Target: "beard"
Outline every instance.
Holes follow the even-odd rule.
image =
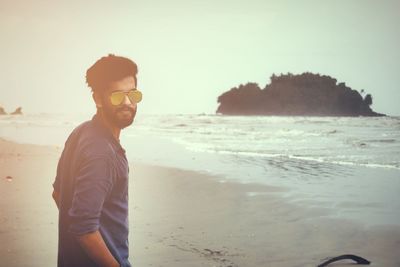
[[[122,129],[132,124],[134,120],[136,113],[136,108],[133,108],[129,106],[125,106],[117,107],[118,108],[103,106],[103,112],[108,121],[112,124],[120,129]]]

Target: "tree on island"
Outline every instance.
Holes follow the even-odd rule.
[[[369,107],[372,105],[372,97],[369,93],[363,98],[358,91],[352,89],[344,83],[337,83],[337,80],[329,76],[306,72],[299,75],[289,73],[278,76],[274,74],[270,77],[271,83],[266,85],[262,90],[257,83],[249,83],[235,87],[224,93],[218,97],[219,106],[216,112],[227,115],[286,115],[291,116],[296,115],[309,116],[385,116],[375,112]],[[363,88],[360,92],[364,93]]]

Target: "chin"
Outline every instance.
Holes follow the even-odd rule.
[[[106,108],[104,114],[114,126],[120,129],[121,129],[125,128],[129,126],[133,123],[136,113],[136,109],[134,109],[130,110],[130,112],[118,110],[108,110]]]
[[[128,118],[116,118],[115,123],[116,126],[121,129],[125,128],[129,126],[133,123],[134,119],[134,116],[132,116]]]

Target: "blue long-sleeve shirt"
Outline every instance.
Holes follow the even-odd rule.
[[[58,257],[58,267],[93,267],[98,266],[87,254],[76,240],[76,236],[99,230],[109,250],[122,267],[130,267],[128,244],[128,163],[126,158],[125,151],[96,114],[91,120],[83,123],[73,130],[66,142],[57,167],[57,174],[53,186],[60,196],[59,209],[59,234]]]

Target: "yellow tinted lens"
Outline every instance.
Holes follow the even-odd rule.
[[[128,93],[129,100],[130,98],[131,103],[139,103],[142,99],[142,93],[140,91],[136,90],[133,90]]]
[[[115,92],[113,93],[112,93],[110,97],[111,101],[111,104],[114,105],[119,105],[123,102],[125,95],[125,93],[123,92]]]

